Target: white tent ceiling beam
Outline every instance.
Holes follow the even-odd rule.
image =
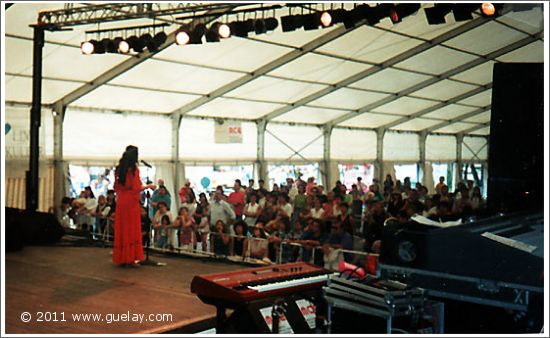
[[[487,106],[475,110],[471,112],[461,115],[447,121],[445,121],[425,129],[421,130],[421,132],[431,132],[443,127],[463,120],[480,114],[485,112],[491,109],[491,106]]]
[[[298,101],[280,108],[267,115],[266,118],[269,120],[273,119],[290,111],[322,97],[337,90],[347,86],[369,76],[377,73],[385,69],[403,61],[415,55],[431,48],[455,37],[471,29],[485,24],[488,20],[484,18],[478,18],[445,33],[431,40],[425,42],[402,53],[368,69],[347,78],[328,88],[323,89],[299,100]],[[328,123],[334,125],[362,113],[360,110],[356,113],[352,113],[344,116],[350,116],[340,122],[340,117]],[[375,103],[385,102],[380,105],[393,101],[396,98],[390,97],[378,101]]]
[[[281,66],[302,56],[315,49],[320,47],[329,42],[352,31],[353,28],[349,30],[342,26],[339,27],[307,43],[300,48],[292,51],[270,62],[250,73],[217,89],[209,94],[187,104],[180,108],[173,111],[172,114],[177,114],[184,115],[193,110],[227,93],[251,81],[276,69]]]
[[[448,71],[436,77],[424,81],[418,84],[404,90],[398,93],[393,97],[382,99],[366,106],[346,115],[340,117],[329,122],[332,124],[338,124],[363,113],[368,112],[380,106],[395,100],[401,97],[427,87],[442,80],[446,79],[486,62],[497,58],[514,50],[530,44],[542,36],[542,32],[524,38],[512,44],[499,49],[482,57],[480,57]],[[422,115],[415,114],[387,124],[382,127],[389,128],[407,121],[408,120],[413,117],[418,117]],[[485,90],[484,86],[480,86],[481,89]],[[432,111],[425,111],[426,114]]]
[[[169,34],[165,42],[159,46],[157,51],[151,52],[147,50],[117,65],[111,69],[105,72],[90,82],[78,88],[72,92],[66,95],[58,101],[63,105],[66,106],[100,86],[110,81],[116,77],[149,59],[157,53],[169,47],[174,43],[177,30]],[[223,15],[226,10],[215,10],[211,11],[212,16],[213,16],[211,20],[215,20],[219,16]]]
[[[457,102],[478,94],[483,92],[488,89],[492,88],[492,83],[487,85],[476,88],[460,95],[454,97],[448,100],[447,102],[438,104],[421,110],[411,115],[402,117],[395,121],[386,124],[381,127],[388,129],[392,128],[398,125],[406,122],[414,118],[423,116],[451,104],[456,104]]]
[[[488,122],[486,123],[480,124],[467,129],[461,131],[462,134],[469,134],[480,129],[490,126],[490,122]],[[479,136],[482,137],[484,136]]]

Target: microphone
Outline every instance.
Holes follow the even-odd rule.
[[[152,168],[152,165],[151,165],[147,162],[143,160],[141,160],[141,163],[147,167],[150,168]]]

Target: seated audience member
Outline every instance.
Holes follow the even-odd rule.
[[[473,188],[473,191],[472,196],[470,200],[470,204],[473,210],[476,211],[485,209],[486,203],[481,194],[480,188],[476,186],[476,187]]]
[[[352,235],[355,234],[354,222],[352,217],[348,209],[349,209],[348,204],[344,203],[341,203],[340,208],[340,215],[336,218],[336,222],[341,223],[342,226],[344,230],[345,231]]]
[[[211,234],[211,252],[217,255],[227,256],[230,254],[231,242],[231,236],[227,233],[226,226],[222,220],[218,220],[215,224],[215,232]]]
[[[381,238],[382,233],[382,229],[385,221],[387,217],[385,212],[383,202],[372,203],[372,208],[370,213],[367,217],[364,227],[364,237],[367,244],[367,248],[371,247],[373,242]]]
[[[268,242],[267,237],[265,233],[263,223],[257,222],[252,229],[252,236],[246,239],[244,248],[245,252],[249,252],[250,257],[256,259],[264,260],[267,258],[268,248]]]
[[[169,247],[169,235],[168,231],[172,228],[172,223],[169,215],[164,214],[166,215],[161,216],[160,221],[155,227],[155,235],[158,231],[158,235],[156,243],[156,247],[163,249],[165,249]]]
[[[326,237],[321,231],[321,225],[319,220],[313,219],[307,230],[303,234],[299,241],[296,241],[303,246],[302,255],[302,260],[305,262],[313,262],[314,265],[323,266],[323,253],[319,246],[325,241]],[[314,247],[315,249],[315,254],[314,251]]]
[[[234,225],[235,238],[233,238],[231,252],[231,256],[241,256],[244,258],[245,253],[244,248],[244,243],[247,237],[248,228],[247,224],[243,221],[237,221]]]
[[[323,244],[324,262],[324,268],[331,270],[338,271],[338,265],[341,260],[351,261],[351,255],[342,253],[339,249],[352,250],[353,248],[353,239],[351,235],[343,229],[341,222],[334,222],[331,227],[331,232],[327,239]]]
[[[58,220],[61,225],[66,228],[70,228],[72,224],[72,220],[70,216],[71,208],[71,198],[69,197],[63,197],[61,201],[61,207],[60,205],[58,209],[57,216]]]
[[[101,194],[98,198],[98,203],[95,210],[91,215],[95,217],[95,222],[94,239],[102,235],[107,222],[107,218],[110,212],[110,207],[106,201],[106,197]]]
[[[243,212],[244,218],[245,216],[244,220],[247,226],[252,227],[254,226],[257,220],[260,215],[262,210],[261,206],[257,203],[257,195],[255,194],[250,194],[249,197],[249,203],[245,205]]]

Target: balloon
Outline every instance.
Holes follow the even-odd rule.
[[[201,179],[201,183],[202,187],[206,189],[208,186],[209,188],[209,186],[211,182],[209,178],[208,177],[204,177]]]
[[[9,131],[10,131],[12,127],[11,128],[11,124],[7,123],[5,125],[5,134],[9,133]]]

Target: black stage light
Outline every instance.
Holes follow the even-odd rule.
[[[96,54],[103,54],[105,53],[107,49],[109,44],[110,44],[111,40],[107,38],[103,38],[96,46],[95,51]]]
[[[462,21],[472,20],[473,19],[472,12],[479,8],[479,4],[464,3],[460,3],[462,4],[456,4],[454,5],[452,10],[455,21],[459,22]]]
[[[304,25],[303,23],[304,30],[313,30],[318,29],[318,28],[320,24],[320,14],[317,12],[313,13],[309,14],[303,15],[303,19]]]
[[[239,37],[248,37],[248,34],[250,30],[247,29],[247,25],[246,22],[238,21],[234,21],[229,24],[230,29],[232,34]]]
[[[153,38],[154,43],[157,45],[157,48],[161,45],[165,43],[167,39],[167,36],[165,32],[160,32],[156,34],[155,35]]]
[[[403,3],[395,6],[390,9],[390,18],[394,23],[401,22],[401,20],[416,13],[420,9],[421,5],[419,4],[415,4]]]
[[[445,21],[445,16],[449,13],[451,9],[451,5],[447,4],[435,4],[434,7],[429,8],[425,8],[425,12],[427,20],[430,25],[434,25],[443,24],[447,21]]]
[[[277,19],[272,17],[273,18],[269,18],[265,19],[266,30],[269,32],[274,30],[278,27],[279,23]]]
[[[135,36],[130,36],[127,40],[128,43],[131,49],[135,50],[134,51],[139,53],[143,51],[143,49],[145,46],[142,41],[141,39],[134,35]]]
[[[299,28],[303,27],[304,21],[302,16],[300,15],[291,15],[287,16],[281,17],[281,24],[283,32],[286,32],[293,31]]]
[[[263,19],[256,19],[254,24],[255,26],[255,32],[258,36],[258,34],[263,34],[267,32],[265,20]]]
[[[108,40],[104,42],[105,51],[108,53],[118,53],[118,41],[109,39],[106,39]]]
[[[332,22],[333,24],[340,23],[344,22],[344,19],[348,12],[345,9],[341,8],[339,9],[337,9],[328,11],[332,19]]]
[[[189,43],[192,44],[202,44],[202,40],[203,34],[204,36],[207,31],[206,26],[203,24],[199,24],[194,27],[194,28],[190,33],[190,38]]]

